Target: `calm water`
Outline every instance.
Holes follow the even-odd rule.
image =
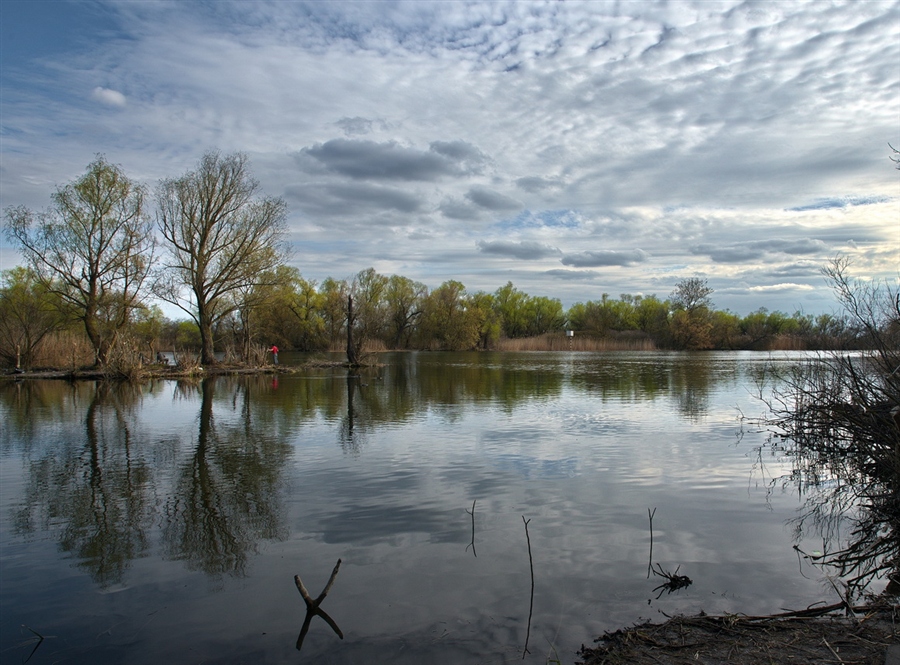
[[[766,435],[741,424],[740,416],[759,416],[764,408],[754,396],[767,363],[792,363],[798,356],[745,353],[699,354],[445,354],[385,355],[382,367],[348,378],[346,369],[310,371],[301,376],[222,377],[197,383],[165,381],[139,386],[54,382],[0,383],[0,623],[0,661],[23,662],[45,635],[29,663],[483,663],[575,661],[574,651],[607,630],[681,611],[768,613],[834,598],[815,570],[799,563],[789,524],[802,499],[776,479],[789,470],[755,451]],[[341,569],[322,607],[345,634],[341,641],[321,618],[315,616],[299,653],[295,647],[306,609],[292,579],[298,574],[316,597],[340,557]],[[647,576],[650,551],[649,509],[653,509],[653,562],[691,578],[692,586],[670,594],[655,589],[664,579]]]

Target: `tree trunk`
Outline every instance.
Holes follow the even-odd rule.
[[[352,366],[359,366],[359,359],[356,347],[353,338],[353,327],[354,321],[352,295],[348,295],[347,316],[347,339],[346,352],[348,363]]]
[[[201,348],[201,365],[213,365],[217,362],[214,353],[214,343],[211,323],[204,321],[200,324]]]
[[[101,335],[96,317],[88,313],[83,318],[86,334],[94,350],[94,367],[102,367],[106,365],[109,353],[109,345],[104,343],[103,337]]]

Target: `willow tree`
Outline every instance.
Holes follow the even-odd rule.
[[[82,177],[56,191],[52,196],[53,206],[47,211],[34,213],[23,206],[7,210],[8,236],[18,243],[29,266],[45,289],[59,297],[82,323],[94,350],[96,366],[105,366],[121,331],[128,324],[135,309],[142,307],[143,290],[152,259],[154,243],[151,220],[145,211],[145,192],[143,187],[126,177],[122,169],[98,156]]]
[[[161,298],[188,313],[198,325],[201,338],[201,363],[215,364],[214,325],[237,308],[239,302],[234,296],[249,287],[264,285],[286,256],[282,239],[285,229],[286,208],[283,199],[257,196],[258,182],[250,176],[247,156],[237,153],[223,156],[216,152],[209,152],[202,157],[197,169],[179,178],[162,181],[157,190],[159,227],[166,244],[168,259],[155,286],[155,292]]]

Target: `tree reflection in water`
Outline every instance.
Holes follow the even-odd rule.
[[[60,549],[76,558],[78,566],[87,570],[96,584],[106,587],[121,583],[131,560],[144,554],[149,546],[148,531],[152,525],[151,492],[152,467],[144,457],[145,449],[134,435],[133,414],[140,400],[140,389],[127,384],[111,386],[103,381],[93,384],[93,394],[83,421],[84,437],[74,432],[61,432],[61,441],[53,442],[40,458],[33,462],[27,484],[25,503],[16,516],[17,531],[29,535],[39,526],[43,531],[55,524],[63,524],[59,539]]]
[[[259,539],[283,539],[285,529],[277,495],[282,471],[290,446],[273,438],[263,423],[257,424],[254,419],[247,384],[233,384],[230,399],[240,412],[240,418],[235,422],[218,425],[212,411],[218,378],[210,376],[195,387],[200,393],[199,429],[196,444],[178,471],[174,491],[165,503],[165,519],[162,536],[167,554],[211,575],[243,575],[250,555],[255,553]]]
[[[4,392],[3,398],[16,401],[17,413],[32,415],[7,424],[30,455],[22,505],[15,514],[16,533],[27,536],[39,531],[56,531],[61,551],[70,554],[101,588],[122,584],[132,560],[149,554],[160,522],[162,547],[167,555],[214,576],[244,574],[250,556],[256,552],[259,539],[282,539],[287,532],[279,494],[283,469],[291,450],[285,424],[271,407],[251,408],[251,387],[258,387],[252,378],[240,381],[223,378],[178,384],[174,398],[200,401],[197,435],[171,438],[156,434],[140,421],[142,396],[162,386],[102,382],[73,384],[28,382]],[[214,415],[222,412],[221,423]]]
[[[791,458],[792,470],[788,477],[778,479],[784,485],[794,485],[805,499],[799,515],[793,522],[797,542],[810,532],[823,539],[822,553],[802,553],[810,562],[834,569],[845,583],[848,598],[860,597],[876,580],[888,580],[888,590],[894,593],[900,584],[900,413],[891,395],[900,395],[900,377],[890,369],[900,365],[900,356],[893,354],[891,358],[867,355],[824,357],[795,369],[787,379],[789,388],[770,399],[773,415],[764,423],[775,430],[769,444],[775,451]]]

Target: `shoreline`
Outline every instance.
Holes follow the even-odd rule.
[[[277,365],[251,366],[218,364],[211,367],[186,367],[155,365],[147,365],[131,369],[127,372],[86,368],[73,370],[47,369],[24,371],[7,370],[0,374],[0,380],[89,380],[138,381],[149,379],[178,379],[225,375],[286,374],[295,374],[311,369],[322,369],[342,367],[352,369],[346,361],[311,361],[300,365]]]
[[[874,665],[900,665],[900,608],[895,597],[890,599],[883,595],[865,605],[852,607],[846,602],[765,616],[748,616],[739,614],[675,616],[662,623],[648,622],[606,633],[595,641],[595,647],[582,646],[578,653],[578,665],[685,665],[698,662],[707,665],[742,665],[804,663],[864,663]]]

